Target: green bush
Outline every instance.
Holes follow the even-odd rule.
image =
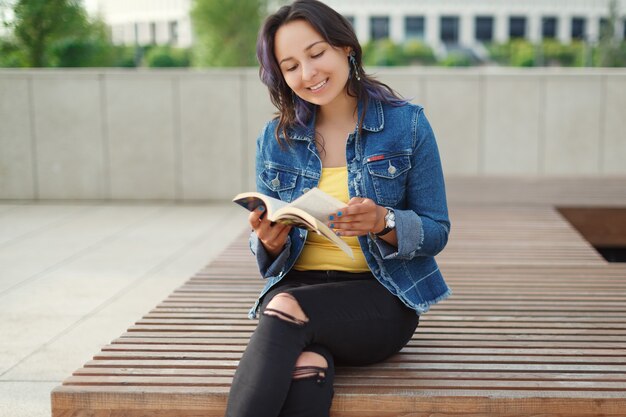
[[[145,62],[148,67],[190,67],[190,52],[188,49],[180,48],[175,48],[168,46],[154,46],[147,51],[145,57]]]
[[[407,64],[407,59],[403,52],[402,47],[396,44],[389,39],[380,39],[382,40],[370,41],[364,47],[364,51],[363,53],[365,65],[372,66],[399,66]]]
[[[535,65],[535,47],[529,42],[522,39],[514,39],[502,44],[494,44],[489,46],[488,49],[490,53],[491,59],[500,64],[505,66],[526,67],[531,67]]]
[[[626,41],[622,41],[621,43],[617,44],[604,45],[602,44],[598,45],[594,50],[592,56],[593,65],[597,67],[626,67]]]
[[[464,54],[456,52],[451,52],[453,53],[448,54],[444,59],[439,62],[440,65],[446,67],[468,67],[472,65],[472,61],[471,61],[470,57]]]
[[[51,47],[51,65],[57,67],[107,67],[115,65],[112,45],[107,40],[95,38],[95,39],[71,37],[73,38],[66,38],[54,43]]]
[[[552,39],[548,40],[544,40],[539,46],[543,60],[543,66],[575,66],[577,62],[581,63],[581,57],[582,51],[580,43],[572,44],[568,45],[562,44],[556,40]]]
[[[26,58],[16,42],[7,38],[0,38],[0,67],[23,67],[27,65]]]
[[[533,45],[529,42],[525,40],[513,40],[511,43],[510,65],[516,67],[531,67],[535,66],[535,49]]]
[[[409,64],[414,65],[432,65],[436,63],[436,59],[432,49],[424,43],[420,41],[416,40],[410,40],[405,42],[403,46],[402,51],[405,57],[405,61]]]
[[[118,67],[129,68],[136,67],[138,63],[143,55],[140,48],[132,46],[119,45],[115,45],[112,49],[111,67]]]

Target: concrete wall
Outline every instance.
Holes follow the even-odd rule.
[[[265,88],[260,84],[255,70],[204,71],[44,70],[0,70],[0,199],[156,199],[175,200],[230,199],[236,192],[253,189],[254,142],[258,132],[273,113]],[[470,69],[464,70],[417,69],[380,69],[373,72],[404,95],[423,105],[437,135],[446,176],[626,176],[626,70],[552,70]]]

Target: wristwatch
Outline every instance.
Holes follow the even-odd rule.
[[[383,230],[377,233],[375,233],[375,236],[380,237],[387,234],[393,230],[396,226],[395,217],[395,213],[393,209],[389,207],[384,207],[387,209],[387,213],[384,218],[385,222],[385,226]]]

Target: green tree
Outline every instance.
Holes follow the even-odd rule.
[[[109,40],[108,30],[104,22],[98,20],[91,22],[86,22],[84,26],[77,32],[59,39],[50,46],[51,57],[49,65],[59,67],[99,67],[118,66],[118,61],[115,48]]]
[[[222,67],[245,66],[256,66],[255,50],[256,40],[261,21],[265,14],[266,6],[266,0],[194,0],[191,14],[196,40],[193,52],[194,66],[218,66]]]
[[[23,52],[26,66],[41,67],[50,65],[52,44],[75,34],[83,34],[87,20],[85,12],[79,1],[73,0],[18,0],[14,7],[15,21],[11,24],[16,42]]]
[[[0,49],[7,54],[0,59],[0,65],[9,66],[41,67],[52,66],[72,67],[81,66],[114,66],[117,56],[116,48],[109,42],[108,30],[101,20],[90,21],[80,0],[16,0],[13,6],[14,19],[6,25],[11,34],[0,42]]]

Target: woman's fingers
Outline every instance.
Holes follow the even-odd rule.
[[[291,227],[286,225],[269,221],[265,216],[265,208],[261,206],[249,213],[249,221],[250,225],[257,235],[259,239],[268,252],[273,255],[276,256],[284,246]]]
[[[380,209],[385,210],[376,204],[373,200],[364,198],[355,197],[349,201],[348,206],[329,217],[327,224],[340,235],[347,236],[355,236],[367,234],[374,229],[379,222],[380,213]]]
[[[248,220],[249,220],[249,223],[253,230],[258,230],[256,229],[260,226],[261,220],[261,216],[263,216],[264,215],[266,210],[264,206],[259,206],[254,210],[250,212]]]

